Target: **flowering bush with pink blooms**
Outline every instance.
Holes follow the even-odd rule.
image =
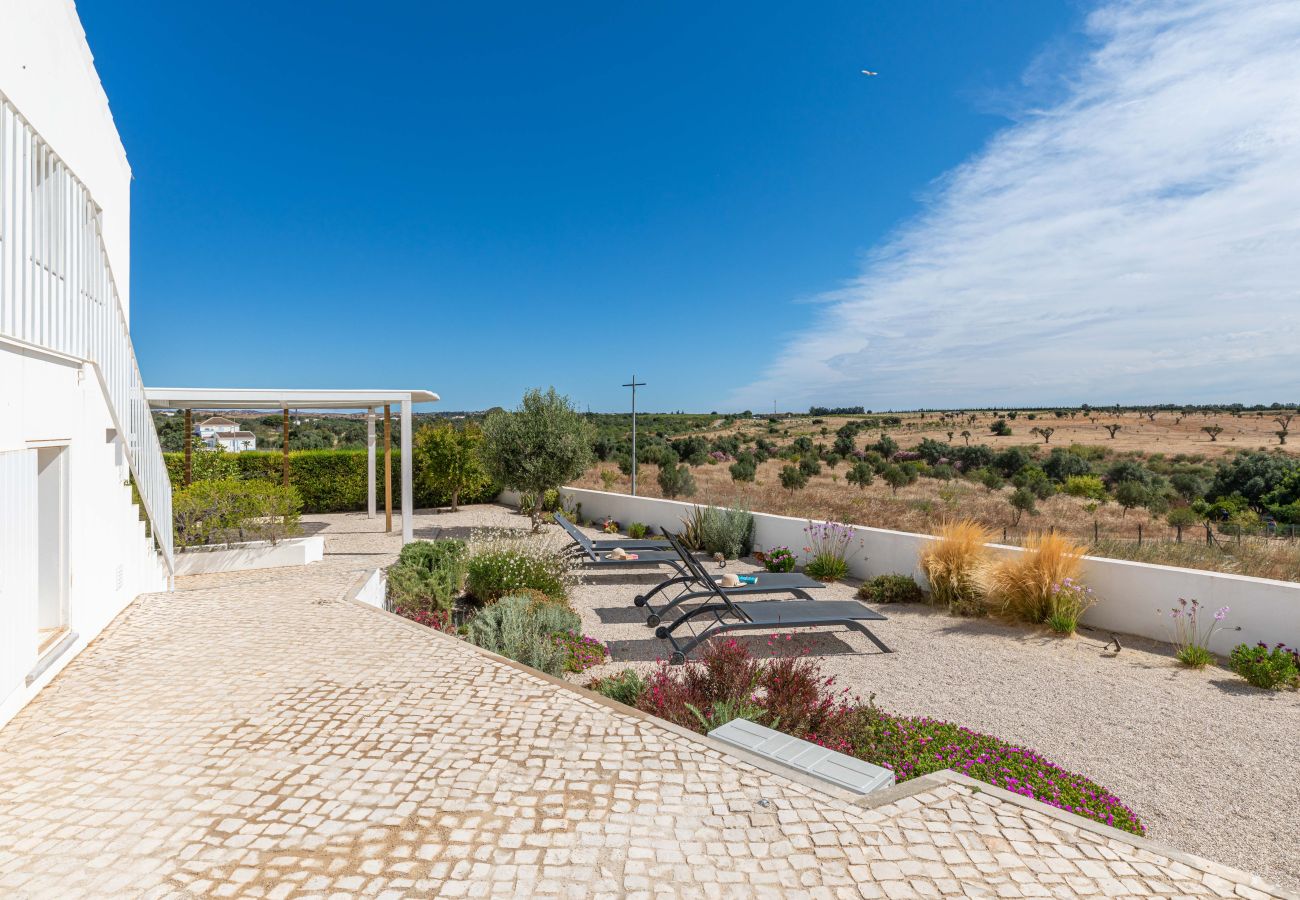
[[[608,657],[607,647],[596,638],[574,632],[563,632],[553,635],[554,642],[565,651],[565,671],[578,673],[603,663]]]
[[[1087,778],[1061,768],[1034,751],[949,723],[927,718],[895,715],[876,707],[871,697],[864,703],[837,686],[834,677],[823,675],[813,658],[784,650],[793,637],[772,637],[767,644],[776,652],[771,660],[756,660],[745,647],[733,640],[708,641],[695,660],[677,668],[660,663],[633,701],[637,708],[703,734],[738,716],[893,770],[899,782],[948,768],[976,779],[1140,836],[1146,830],[1134,812],[1116,797]],[[601,682],[593,682],[593,688],[603,691]]]

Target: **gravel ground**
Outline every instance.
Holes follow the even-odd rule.
[[[819,656],[825,671],[862,698],[874,693],[877,704],[893,712],[946,719],[1037,750],[1063,766],[1093,778],[1131,806],[1147,826],[1149,837],[1171,847],[1244,869],[1292,890],[1300,890],[1300,693],[1258,691],[1224,668],[1188,671],[1173,661],[1168,646],[1134,637],[1121,638],[1125,647],[1118,655],[1102,649],[1109,635],[1087,632],[1069,639],[986,620],[957,619],[918,604],[877,607],[889,618],[872,629],[895,652],[881,655],[863,636],[841,629],[804,630],[790,644]],[[594,573],[572,595],[586,632],[608,644],[612,661],[573,678],[578,683],[632,666],[647,671],[670,652],[667,642],[656,639],[631,599],[663,579],[666,568]],[[464,537],[478,527],[526,527],[526,520],[500,506],[476,506],[457,513],[418,517],[419,537]],[[815,593],[819,599],[849,599],[856,585],[839,584]],[[747,638],[738,633],[756,655],[768,653],[766,633]],[[736,572],[758,568],[750,562],[728,564]]]
[[[909,604],[878,607],[890,619],[872,629],[895,652],[881,655],[862,635],[840,629],[804,630],[790,644],[820,656],[823,669],[861,698],[873,693],[877,704],[894,712],[946,719],[1036,750],[1068,768],[1091,777],[1128,803],[1146,824],[1150,839],[1243,869],[1293,889],[1300,889],[1300,693],[1260,691],[1220,667],[1197,672],[1179,667],[1166,645],[1129,636],[1118,655],[1102,649],[1109,636],[1090,632],[1068,639],[991,621],[952,618],[926,606]],[[631,599],[665,576],[649,571],[594,574],[572,597],[588,634],[607,642],[613,660],[574,679],[612,674],[629,666],[647,670],[670,652],[666,641],[657,640]],[[849,599],[856,586],[840,584],[815,593],[818,599]],[[745,640],[756,655],[769,653],[766,633]],[[758,568],[743,562],[729,564],[737,572]]]

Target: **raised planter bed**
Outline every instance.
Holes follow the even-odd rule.
[[[323,559],[324,536],[315,536],[284,539],[277,542],[261,541],[204,547],[190,548],[176,555],[176,575],[180,576],[304,565]]]

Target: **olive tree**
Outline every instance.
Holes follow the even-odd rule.
[[[594,456],[591,448],[592,428],[572,405],[568,397],[558,394],[552,386],[544,394],[539,388],[528,391],[515,411],[493,411],[484,421],[480,454],[487,472],[497,481],[515,490],[533,494],[540,500],[545,494],[582,475],[593,464]],[[542,510],[540,501],[531,511],[533,531],[540,530]]]

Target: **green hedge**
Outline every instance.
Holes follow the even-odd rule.
[[[302,500],[304,514],[366,510],[366,470],[367,452],[363,450],[306,450],[290,452],[290,484],[296,488]],[[275,451],[252,451],[240,453],[223,453],[218,457],[221,467],[236,478],[267,480],[279,483],[282,471],[282,455]],[[422,490],[417,476],[414,502],[417,509],[444,506],[450,503],[450,496],[441,496]],[[169,475],[174,489],[181,489],[183,480],[183,452],[164,453]],[[393,479],[392,484],[394,510],[400,509],[400,453],[394,449],[392,456]],[[500,487],[492,485],[479,494],[460,497],[461,504],[491,502],[500,493]],[[382,450],[376,454],[376,494],[378,509],[383,507],[384,471]],[[212,452],[204,453],[205,459],[212,459]],[[195,471],[196,480],[203,476]]]

